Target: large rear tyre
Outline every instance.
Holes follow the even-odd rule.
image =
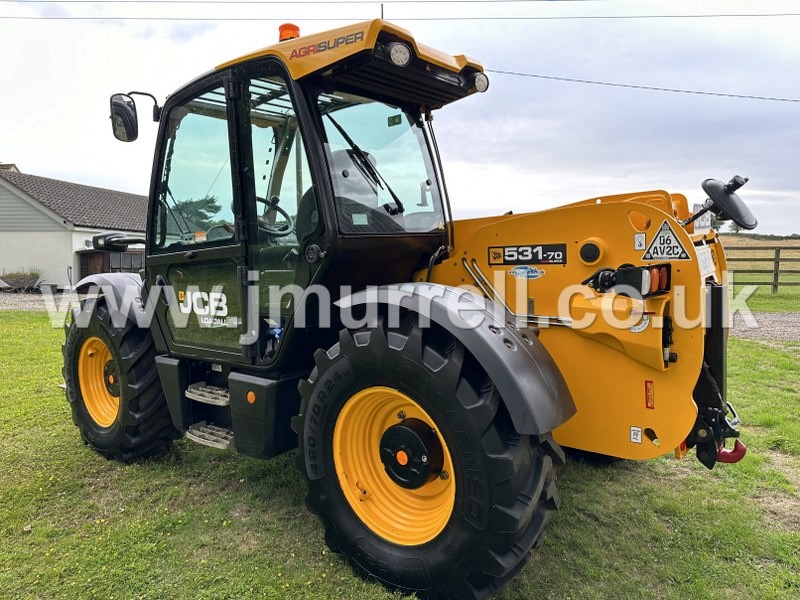
[[[110,310],[102,299],[93,299],[82,302],[80,312],[73,314],[66,326],[66,339],[63,349],[64,362],[63,371],[67,399],[71,407],[73,421],[78,428],[84,441],[105,456],[123,461],[144,457],[165,451],[180,434],[173,426],[155,365],[155,349],[151,334],[117,315],[113,322]],[[121,321],[126,324],[118,328]]]
[[[440,328],[420,329],[412,313],[398,330],[377,329],[341,332],[339,344],[315,354],[316,366],[308,381],[301,382],[302,408],[292,425],[299,434],[299,465],[308,478],[307,506],[323,520],[327,546],[345,555],[358,573],[388,586],[425,597],[472,599],[488,597],[516,574],[528,560],[531,549],[541,544],[551,511],[558,507],[554,463],[563,461],[563,454],[550,435],[528,436],[517,434],[501,398],[485,371],[454,337]]]

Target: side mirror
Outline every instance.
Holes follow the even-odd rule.
[[[749,179],[736,175],[726,184],[714,179],[706,179],[702,184],[702,188],[712,202],[710,210],[722,220],[731,220],[744,230],[753,230],[757,225],[757,220],[746,205],[736,193]]]
[[[126,142],[130,142],[135,141],[138,137],[138,117],[135,102],[131,96],[124,94],[113,94],[110,100],[110,117],[112,125],[112,130],[116,139]]]
[[[144,235],[129,235],[119,232],[110,231],[94,235],[92,239],[92,246],[95,250],[99,250],[113,252],[123,252],[127,250],[129,245],[142,244],[146,243]]]

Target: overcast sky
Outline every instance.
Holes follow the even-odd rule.
[[[654,92],[489,73],[491,88],[437,112],[435,121],[455,214],[462,217],[537,210],[600,195],[655,189],[684,193],[692,203],[705,200],[699,183],[709,177],[726,180],[736,173],[752,179],[740,193],[759,220],[758,233],[800,234],[800,103]],[[157,126],[142,118],[140,139],[131,145],[114,141],[108,119],[108,97],[112,92],[149,91],[162,100],[177,87],[226,60],[276,42],[278,24],[294,20],[305,35],[380,15],[381,3],[355,2],[284,3],[232,2],[12,2],[0,0],[0,17],[37,17],[33,19],[0,19],[0,55],[3,59],[0,101],[0,162],[15,163],[26,173],[143,194],[147,193]],[[411,31],[418,41],[454,54],[466,53],[489,69],[619,83],[800,100],[800,0],[718,1],[596,1],[434,2],[384,2],[385,17]],[[784,16],[621,19],[526,19],[522,17],[587,17],[591,16],[765,14]],[[158,17],[195,20],[128,20],[119,18]],[[89,16],[115,19],[87,21],[62,18]],[[150,111],[140,99],[140,117]]]

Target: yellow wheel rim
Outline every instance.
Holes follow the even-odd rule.
[[[399,545],[410,546],[424,544],[439,535],[450,519],[454,505],[456,485],[453,463],[447,445],[440,434],[436,434],[443,452],[441,474],[416,489],[408,489],[397,484],[387,473],[381,460],[380,443],[385,432],[405,419],[417,419],[438,433],[438,428],[426,411],[416,402],[406,395],[392,388],[375,386],[359,391],[347,400],[338,417],[333,431],[333,457],[336,473],[344,495],[355,514],[373,533],[388,541]],[[396,457],[399,465],[405,465],[408,458],[405,452],[398,451]]]
[[[117,370],[114,364],[112,355],[107,345],[99,337],[90,337],[82,344],[78,357],[78,376],[79,386],[83,401],[89,415],[96,424],[102,427],[109,427],[115,422],[119,409],[119,383]]]

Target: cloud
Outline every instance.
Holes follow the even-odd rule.
[[[701,180],[710,177],[726,180],[736,172],[750,177],[767,195],[753,194],[751,184],[741,192],[745,200],[751,197],[759,204],[761,231],[790,232],[800,230],[799,218],[791,213],[790,198],[800,197],[795,184],[800,144],[800,105],[625,89],[492,74],[489,92],[449,107],[436,119],[442,153],[457,164],[456,171],[473,174],[463,186],[458,179],[451,186],[457,214],[460,203],[467,214],[490,214],[493,205],[482,200],[504,189],[505,206],[519,210],[530,209],[529,198],[546,189],[545,206],[596,195],[658,188],[684,193],[693,201],[702,201]],[[548,30],[524,25],[507,32],[499,45],[485,48],[484,64],[494,68],[607,81],[761,95],[800,96],[800,84],[795,78],[787,82],[786,74],[797,69],[800,46],[784,24],[763,26],[749,22],[720,26],[637,23],[578,26],[564,24]],[[522,29],[529,29],[528,43],[521,47]]]
[[[208,22],[190,23],[170,24],[167,36],[176,41],[187,43],[193,41],[197,38],[216,29],[218,25]]]
[[[752,203],[762,232],[789,233],[800,230],[796,177],[800,152],[800,105],[640,91],[490,74],[491,89],[438,111],[435,123],[456,214],[463,216],[543,208],[585,198],[637,190],[663,189],[686,194],[692,203],[704,200],[699,183],[708,176],[726,180],[736,172],[752,178],[740,195]],[[108,122],[108,96],[114,92],[142,89],[162,99],[183,83],[225,61],[273,42],[279,23],[300,14],[295,7],[282,5],[274,21],[238,22],[18,21],[0,37],[0,54],[15,58],[4,63],[4,81],[11,82],[0,115],[2,161],[15,162],[26,172],[140,193],[147,193],[157,128],[142,116],[139,142],[124,145],[112,139]],[[423,43],[448,52],[474,56],[488,68],[626,83],[800,98],[798,18],[602,21],[400,21]],[[590,14],[661,12],[677,9],[670,2],[526,3],[491,8],[497,13]],[[134,13],[130,5],[34,5],[41,15],[94,14],[107,17]],[[385,7],[389,17],[487,14],[487,7],[466,5],[438,7],[432,3],[421,16],[399,5]],[[757,12],[751,2],[703,2],[680,8],[681,12]],[[193,7],[191,16],[257,15],[256,7]],[[147,5],[147,15],[176,16],[175,6]],[[340,23],[300,22],[303,33],[317,32]],[[318,6],[314,16],[340,16],[340,8]],[[774,0],[769,11],[784,12],[791,4]],[[34,14],[32,5],[13,5],[17,13]],[[140,115],[149,115],[149,106],[140,99]]]

